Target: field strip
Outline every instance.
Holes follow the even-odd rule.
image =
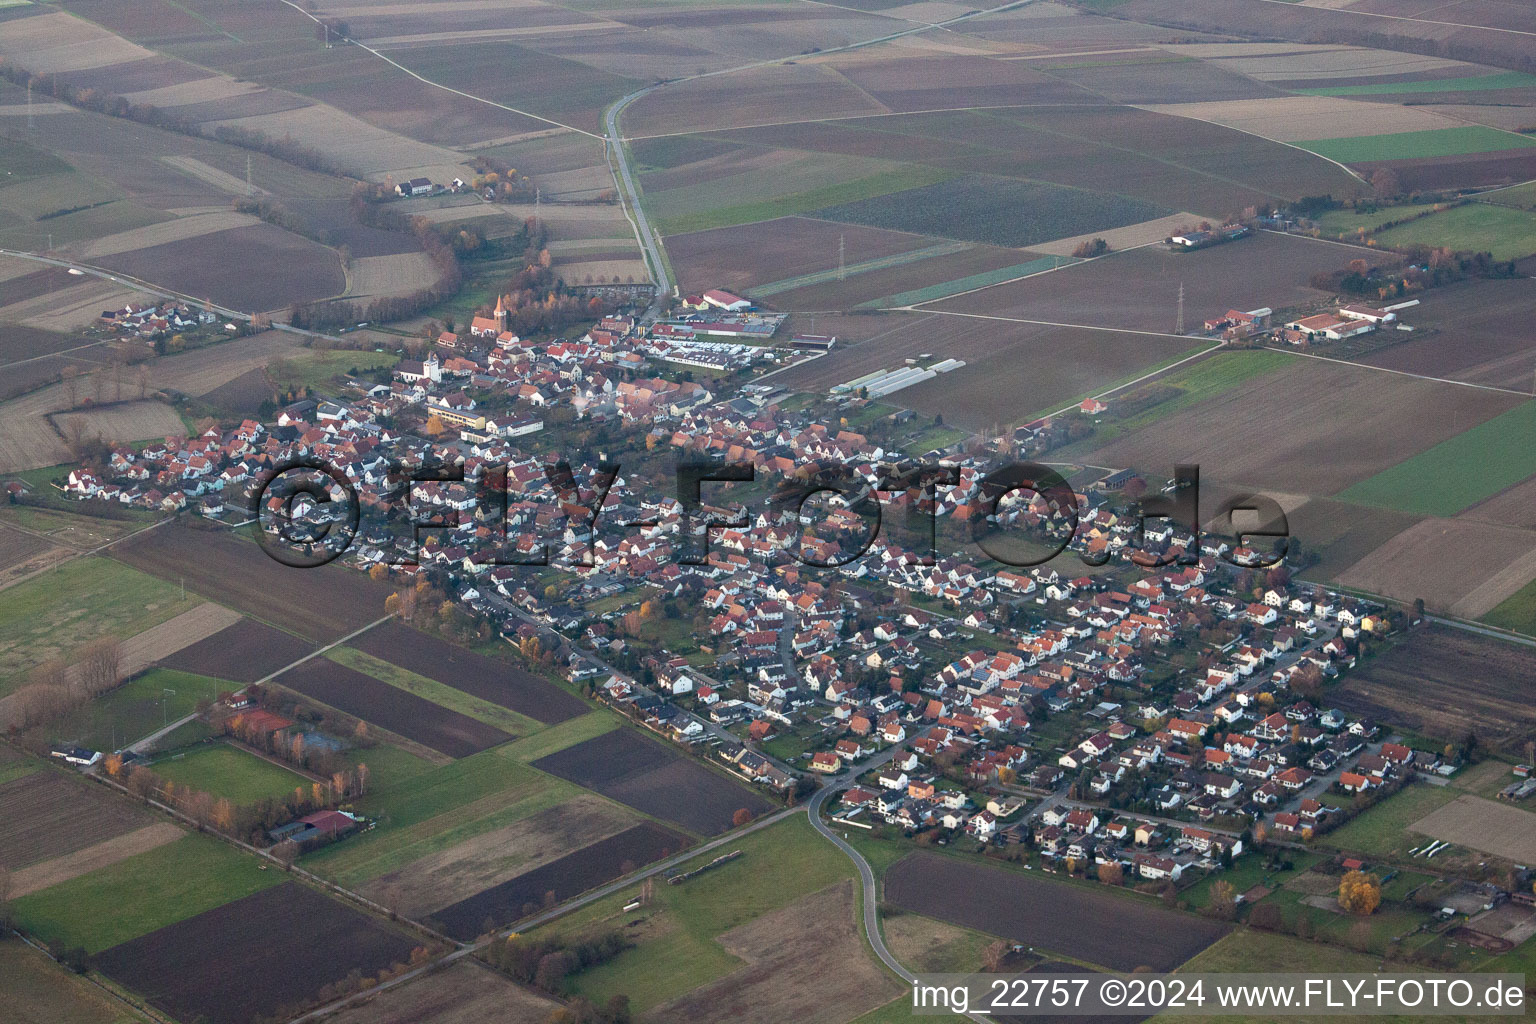
[[[187,833],[171,822],[160,822],[103,841],[75,852],[39,863],[12,873],[10,898],[16,899],[116,863],[129,857],[152,850],[181,838]]]
[[[1382,18],[1393,21],[1401,21],[1475,30],[1489,31],[1526,36],[1536,36],[1536,32],[1512,29],[1497,28],[1490,26],[1462,23],[1347,9],[1343,13]],[[1293,6],[1294,0],[1261,0],[1265,2],[1283,4],[1288,7]],[[1335,9],[1324,7],[1310,7],[1311,10],[1326,11],[1333,13],[1340,13]]]
[[[709,129],[710,132],[740,131],[761,128],[805,124],[814,124],[853,120],[914,116],[939,113],[1040,108],[1058,108],[1065,105],[1061,103],[1033,103],[1029,104],[999,104],[933,108],[885,113],[873,112],[765,122]],[[625,136],[627,142],[701,134],[697,129],[644,135]]]
[[[824,283],[846,276],[898,266],[935,256],[946,255],[966,251],[974,247],[972,243],[955,241],[851,264],[845,267],[810,273],[754,287],[748,290],[757,295],[770,295],[800,287]]]
[[[1076,264],[1083,261],[1067,256],[1047,255],[1019,264],[980,273],[887,296],[862,303],[856,309],[905,308],[935,302],[1002,284],[1011,283]]]
[[[1421,380],[1519,396],[1525,398],[1533,397],[1532,392],[1420,374],[1402,370],[1388,368],[1305,352],[1296,351],[1285,353],[1293,356],[1329,362],[1352,367],[1414,378]]]
[[[605,21],[588,23],[562,24],[470,30],[431,32],[382,37],[369,39],[370,44],[381,47],[397,47],[409,48],[414,44],[462,41],[467,39],[480,40],[493,40],[571,32],[597,30],[613,31],[616,23]]]
[[[1252,137],[1264,139],[1310,155],[1333,164],[1358,181],[1366,184],[1366,179],[1343,163],[1292,143],[1266,137],[1255,132],[1217,121],[1169,110],[1162,110],[1163,105],[1148,105],[1126,104],[1136,109],[1143,110],[1150,113],[1165,113],[1169,115],[1203,122],[1243,133]]]

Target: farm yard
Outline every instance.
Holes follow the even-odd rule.
[[[278,676],[275,683],[407,739],[455,758],[464,757],[512,739],[511,734],[327,659],[312,659]]]
[[[885,874],[885,899],[902,908],[1123,972],[1144,966],[1156,971],[1170,971],[1221,937],[1229,928],[1225,925],[1168,910],[1152,903],[1030,877],[1025,874],[972,861],[927,853],[914,853],[891,866]]]
[[[256,544],[227,532],[177,524],[150,531],[113,549],[111,558],[168,580],[183,580],[188,589],[203,593],[225,605],[318,642],[333,640],[380,617],[389,588],[359,573],[332,566],[299,572],[270,559]]]
[[[736,811],[745,808],[755,816],[765,813],[771,805],[755,792],[688,759],[658,741],[648,739],[632,729],[618,729],[533,761],[532,767],[590,789],[637,810],[702,835],[715,835],[727,830]]]
[[[355,646],[366,653],[546,724],[555,724],[587,713],[587,707],[582,701],[547,680],[508,662],[490,658],[395,622],[391,622],[370,631],[356,641]]]
[[[686,837],[647,821],[580,848],[430,914],[430,918],[447,934],[460,941],[469,941],[477,935],[508,925],[547,905],[550,892],[558,903],[686,848],[692,842]]]
[[[1417,631],[1406,640],[1372,657],[1330,692],[1330,700],[1347,711],[1448,742],[1459,742],[1474,731],[1482,742],[1498,747],[1519,745],[1536,720],[1529,705],[1526,682],[1536,670],[1536,655],[1525,647],[1444,627],[1433,626]]]
[[[96,957],[93,965],[107,976],[145,995],[152,1006],[183,1020],[205,1019],[220,1024],[244,1024],[305,1006],[327,985],[341,981],[354,969],[367,977],[409,960],[416,941],[357,910],[293,881],[227,903],[112,948]]]

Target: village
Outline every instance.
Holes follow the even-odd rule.
[[[1193,537],[1167,520],[1141,520],[1125,502],[1134,471],[1111,474],[1081,494],[1067,553],[1101,569],[1002,566],[971,549],[929,559],[896,531],[873,537],[854,558],[839,554],[866,529],[847,501],[816,523],[802,510],[759,506],[709,533],[704,561],[679,558],[684,510],[653,461],[701,454],[753,466],[752,498],[816,465],[839,465],[893,513],[914,502],[944,524],[942,545],[990,499],[999,526],[1059,530],[1069,517],[1040,503],[986,494],[981,481],[1033,435],[937,450],[954,483],[931,493],[876,490],[907,454],[846,426],[868,399],[842,392],[811,403],[756,378],[833,343],[833,339],[772,340],[781,320],[726,292],[708,292],[664,322],[606,315],[576,340],[530,343],[507,331],[502,305],[471,318],[464,334],[441,332],[423,359],[400,361],[386,382],[354,379],[342,394],[296,402],[265,423],[112,450],[105,465],[71,472],[65,490],[76,498],[174,510],[189,507],[214,520],[282,531],[283,498],[253,493],[272,468],[295,456],[324,460],[354,483],[364,514],[358,535],[325,542],[352,568],[401,580],[428,579],[515,645],[544,635],[570,652],[559,670],[640,724],[772,793],[809,795],[823,782],[836,792],[832,822],[1034,858],[1042,868],[1177,888],[1224,869],[1259,845],[1307,842],[1422,775],[1445,777],[1458,760],[1397,742],[1371,721],[1326,708],[1323,687],[1354,664],[1359,646],[1409,628],[1406,612],[1295,581],[1228,537]],[[477,510],[476,478],[492,467],[506,467],[507,509],[503,535]],[[271,834],[340,838],[359,824],[325,807]],[[463,479],[413,483],[406,506],[390,490],[389,465],[449,467]],[[606,448],[562,479],[551,464],[588,450],[596,427]],[[689,366],[718,372],[710,388],[692,380]],[[309,522],[340,520],[322,504],[308,508]],[[509,558],[486,544],[516,531]],[[1242,315],[1266,327],[1267,310]]]

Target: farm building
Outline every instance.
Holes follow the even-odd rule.
[[[701,296],[689,296],[682,304],[688,308],[700,310],[711,308],[732,312],[738,312],[751,308],[751,302],[727,291],[715,289],[704,292]]]
[[[433,191],[434,187],[429,178],[415,178],[402,182],[395,186],[396,195],[403,197],[419,196],[429,194]]]
[[[1322,337],[1332,341],[1336,341],[1370,332],[1376,329],[1375,323],[1364,319],[1353,319],[1327,314],[1321,314],[1292,321],[1286,324],[1287,329],[1298,332],[1310,338]]]

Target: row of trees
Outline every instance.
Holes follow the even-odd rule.
[[[28,672],[27,682],[0,705],[5,710],[0,726],[11,732],[30,730],[57,720],[92,699],[120,685],[123,680],[122,645],[116,638],[104,637],[90,643],[78,653],[72,665],[61,659],[49,659]]]
[[[562,937],[548,937],[542,938],[515,936],[486,948],[484,955],[491,966],[524,984],[530,984],[553,994],[561,992],[568,976],[612,959],[631,945],[619,931],[611,931],[592,938],[573,940]],[[627,1020],[627,999],[625,1007]]]

